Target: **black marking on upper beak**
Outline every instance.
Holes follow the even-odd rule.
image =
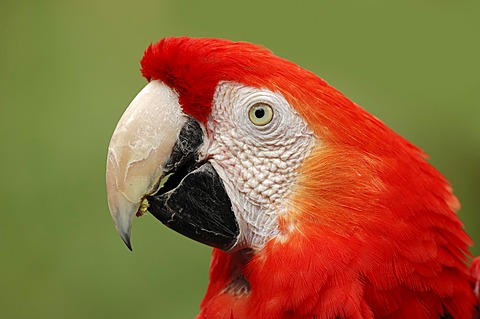
[[[155,195],[147,197],[149,204],[149,211],[166,226],[190,238],[202,243],[228,251],[236,243],[239,233],[239,228],[232,209],[231,203],[222,181],[212,165],[208,162],[199,161],[198,150],[203,142],[203,132],[199,124],[194,119],[189,119],[181,131],[170,158],[165,165],[165,175],[169,175],[168,179]]]
[[[165,164],[163,169],[165,173],[175,172],[180,169],[194,165],[198,160],[198,150],[203,142],[203,132],[201,127],[197,121],[191,118],[189,118],[182,128],[180,132],[169,160]]]

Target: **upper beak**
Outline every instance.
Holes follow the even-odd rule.
[[[131,251],[130,235],[132,220],[139,210],[145,197],[156,192],[160,180],[164,172],[164,165],[169,158],[178,136],[187,119],[183,113],[178,101],[178,95],[166,85],[158,81],[151,81],[141,90],[128,107],[118,123],[112,136],[108,150],[106,177],[106,181],[109,209],[117,230],[125,243]]]
[[[141,215],[146,209],[169,228],[195,240],[227,251],[234,246],[238,239],[239,231],[231,203],[221,179],[210,162],[200,158],[199,151],[204,141],[204,133],[201,125],[194,119],[183,114],[176,92],[159,81],[151,81],[133,100],[118,123],[109,145],[106,178],[109,208],[117,230],[131,251],[130,235],[132,220],[136,214]]]

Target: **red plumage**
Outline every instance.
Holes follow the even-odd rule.
[[[161,80],[177,91],[183,110],[204,123],[208,120],[215,88],[220,81],[232,81],[281,93],[303,118],[321,141],[302,166],[297,185],[291,196],[291,213],[279,220],[284,236],[269,241],[265,248],[250,255],[244,252],[226,253],[214,248],[210,275],[210,284],[201,306],[200,318],[395,318],[436,319],[445,312],[458,319],[471,319],[476,301],[473,291],[474,278],[480,278],[477,260],[473,275],[466,266],[471,242],[455,212],[460,207],[447,180],[426,162],[424,153],[394,132],[314,74],[255,45],[216,39],[195,39],[182,37],[164,39],[148,48],[141,62],[143,75],[148,79]],[[249,283],[250,292],[246,294],[225,288],[236,280],[243,280]],[[296,232],[286,231],[293,224]]]

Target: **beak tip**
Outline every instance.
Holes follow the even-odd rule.
[[[130,251],[133,251],[131,243],[130,234],[130,227],[131,223],[127,226],[129,227],[123,228],[124,227],[118,228],[117,226],[117,231],[125,244]]]
[[[130,251],[133,251],[131,244],[130,239],[127,235],[127,237],[122,236],[122,239],[127,247]]]
[[[138,211],[140,204],[130,202],[121,192],[119,193],[115,193],[109,194],[108,203],[109,209],[117,231],[123,241],[130,251],[132,251],[131,239],[131,228],[135,214]]]

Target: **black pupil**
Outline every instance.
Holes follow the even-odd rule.
[[[264,117],[265,115],[265,110],[262,108],[257,108],[255,111],[255,117],[260,119]]]

